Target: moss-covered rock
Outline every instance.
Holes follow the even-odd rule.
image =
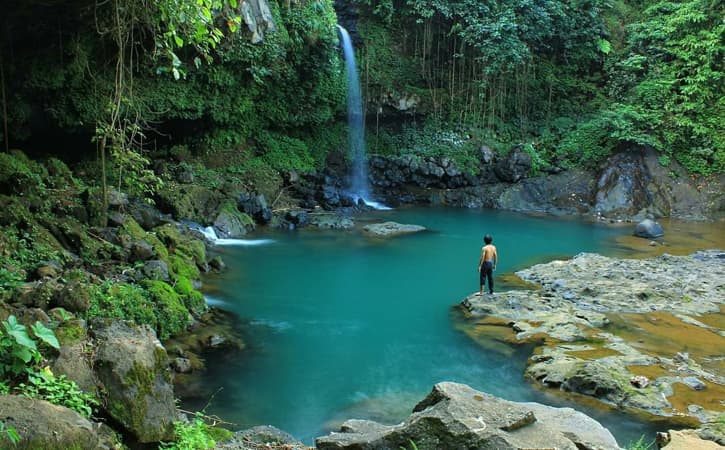
[[[23,450],[42,450],[59,449],[92,450],[118,448],[117,443],[110,440],[106,434],[99,432],[99,425],[90,421],[71,409],[61,406],[55,405],[43,400],[27,398],[22,396],[6,395],[0,395],[0,419],[8,426],[12,426],[17,432],[22,440],[16,445],[9,443],[6,433],[0,433],[0,448]]]
[[[0,191],[5,192],[10,192],[16,194],[26,194],[44,186],[43,180],[47,177],[47,173],[41,165],[34,161],[29,159],[25,154],[18,150],[14,150],[8,153],[0,153]]]
[[[171,378],[166,351],[150,328],[131,325],[120,321],[104,321],[93,324],[93,334],[97,341],[97,349],[94,361],[95,373],[102,387],[102,398],[105,409],[111,416],[132,433],[142,443],[154,442],[171,439],[173,435],[173,423],[176,419],[176,413]]]
[[[213,227],[217,230],[220,237],[225,238],[239,238],[247,234],[255,229],[255,223],[253,218],[248,214],[239,211],[233,202],[226,202],[220,209],[213,221]]]
[[[160,338],[165,339],[183,331],[191,324],[191,317],[180,296],[171,285],[162,281],[152,280],[147,280],[143,282],[144,288],[148,291],[154,304],[158,320],[157,325],[157,331]]]

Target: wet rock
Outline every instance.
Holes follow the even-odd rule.
[[[334,213],[310,214],[310,225],[323,229],[349,229],[354,227],[354,223],[352,219]]]
[[[644,219],[636,225],[633,235],[644,238],[651,239],[662,237],[664,233],[663,229],[660,224],[650,219]]]
[[[554,408],[533,403],[519,403],[506,401],[457,383],[446,382],[436,384],[430,394],[415,407],[412,414],[400,424],[389,426],[370,421],[352,420],[346,421],[339,431],[315,440],[316,448],[321,450],[334,449],[388,449],[407,448],[411,439],[421,450],[445,448],[472,448],[481,449],[520,448],[557,448],[574,450],[578,448],[618,448],[612,435],[594,420],[569,408]]]
[[[377,237],[392,237],[407,234],[417,233],[426,230],[426,228],[419,225],[405,224],[389,221],[384,223],[372,224],[364,226],[363,230],[366,234]]]
[[[237,202],[237,206],[240,211],[242,211],[252,217],[257,223],[265,224],[269,222],[272,217],[272,213],[263,194],[255,194],[244,192],[239,194]]]
[[[696,377],[693,377],[689,376],[691,377],[686,377],[682,379],[682,383],[689,387],[691,389],[698,391],[706,389],[706,387],[705,383],[700,380]]]
[[[108,413],[135,436],[141,444],[173,439],[173,423],[176,419],[176,412],[174,396],[166,351],[150,328],[146,326],[141,327],[118,321],[97,321],[93,323],[92,333],[98,344],[93,365],[97,379],[102,384],[101,392]]]
[[[213,221],[213,225],[219,238],[240,238],[244,236],[255,229],[255,224],[253,219],[248,214],[241,212],[231,205],[227,205],[220,210]]]
[[[0,433],[0,447],[22,450],[47,449],[65,449],[70,448],[82,450],[97,450],[118,448],[105,431],[100,424],[94,423],[69,408],[55,405],[43,400],[27,398],[22,396],[8,395],[0,395],[0,419],[5,425],[14,427],[21,439],[17,445],[13,445],[9,442],[5,433]]]

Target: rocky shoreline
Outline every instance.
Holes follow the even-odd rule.
[[[537,289],[502,292],[482,297],[475,293],[462,301],[460,306],[475,322],[468,331],[473,335],[477,326],[496,324],[511,328],[509,343],[535,342],[539,347],[530,358],[525,376],[541,386],[586,395],[608,404],[631,411],[678,419],[687,424],[701,424],[700,437],[725,445],[725,378],[722,371],[725,330],[721,325],[707,323],[707,315],[720,315],[725,302],[725,251],[709,250],[686,256],[665,255],[643,260],[610,258],[594,254],[580,254],[569,260],[536,265],[515,274]],[[649,345],[646,335],[656,335],[662,333],[660,345]],[[636,333],[626,332],[627,327],[638,329]]]

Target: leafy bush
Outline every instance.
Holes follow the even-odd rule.
[[[216,443],[210,433],[210,428],[203,420],[201,413],[197,413],[194,419],[189,422],[178,421],[174,423],[175,442],[171,443],[161,443],[160,448],[172,450],[203,450],[215,448]]]
[[[38,340],[56,349],[61,347],[53,332],[38,321],[30,327],[36,339],[32,338],[28,333],[25,326],[19,323],[14,315],[10,315],[7,320],[1,322],[2,326],[0,330],[0,377],[7,379],[37,373],[37,367],[43,359],[38,347]]]
[[[87,418],[90,418],[94,407],[98,406],[99,402],[93,395],[83,392],[74,381],[68,379],[63,375],[56,377],[49,370],[45,370],[28,377],[28,384],[22,383],[18,385],[17,390],[23,395],[30,398],[42,399],[57,405],[64,406],[77,412]]]

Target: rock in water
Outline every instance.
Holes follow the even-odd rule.
[[[650,219],[644,219],[635,227],[634,234],[636,236],[651,239],[662,237],[664,233],[663,229],[660,224]]]
[[[340,431],[316,439],[316,448],[320,450],[341,449],[390,449],[407,448],[411,440],[420,449],[452,449],[475,448],[480,450],[510,448],[547,448],[572,449],[619,448],[612,434],[593,419],[570,408],[556,408],[534,403],[520,403],[508,401],[477,391],[466,385],[452,382],[443,382],[435,385],[431,393],[414,408],[414,412],[401,424],[390,426],[363,420],[348,420],[342,426]]]
[[[364,233],[377,237],[391,237],[406,234],[414,233],[426,230],[425,227],[418,225],[402,224],[390,221],[382,223],[366,225],[363,229]]]

